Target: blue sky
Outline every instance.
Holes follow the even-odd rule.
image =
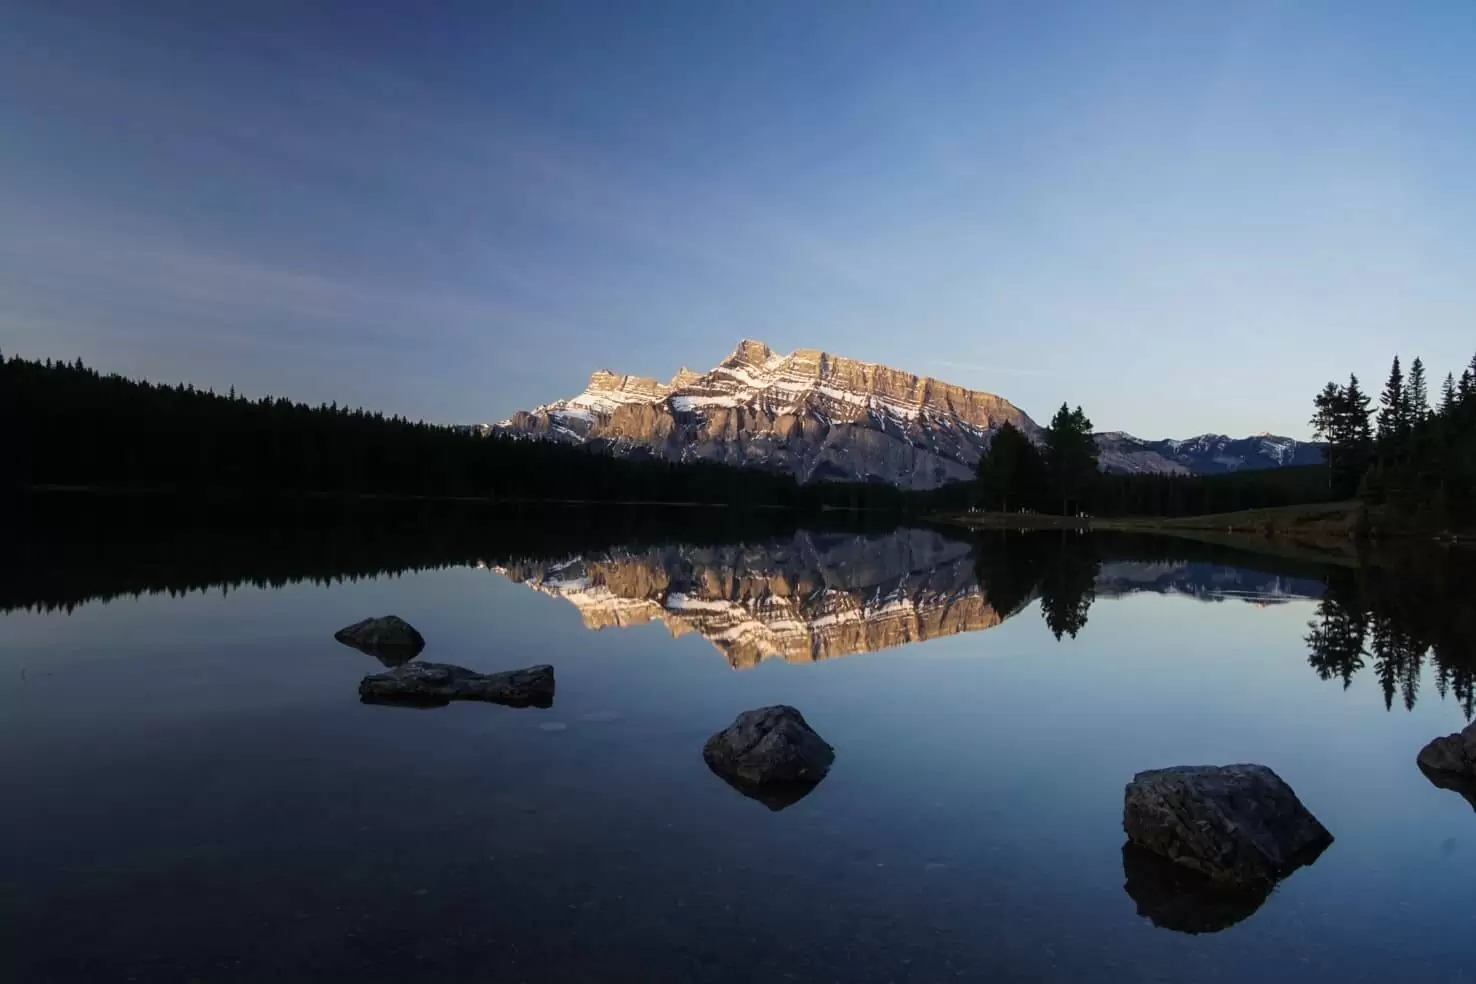
[[[1270,431],[1306,436],[1311,396],[1327,379],[1356,370],[1376,389],[1394,352],[1421,356],[1442,377],[1476,349],[1476,5],[1461,0],[1409,3],[985,3],[741,2],[469,4],[83,3],[6,4],[0,59],[0,348],[168,380],[364,405],[444,422],[485,420],[577,391],[595,367],[666,377],[681,364],[709,368],[745,336],[881,362],[1003,395],[1042,420],[1063,400],[1083,404],[1098,426],[1153,437]]]

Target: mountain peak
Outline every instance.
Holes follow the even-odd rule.
[[[974,464],[997,428],[1006,421],[1031,434],[1039,429],[1029,417],[1002,398],[879,365],[803,347],[781,356],[760,340],[743,339],[724,362],[704,374],[683,367],[667,382],[599,370],[581,394],[518,414],[498,425],[504,432],[570,442],[596,441],[618,453],[654,454],[678,461],[699,458],[790,470],[801,480],[836,479],[891,482],[920,489],[970,477]]]
[[[673,377],[668,385],[673,390],[693,385],[702,379],[702,374],[694,371],[683,365]]]
[[[746,338],[741,340],[724,364],[743,364],[757,366],[762,366],[773,358],[774,354],[772,349],[764,342]]]

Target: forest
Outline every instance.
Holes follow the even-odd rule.
[[[1431,402],[1423,361],[1415,358],[1406,377],[1396,356],[1375,413],[1355,374],[1345,385],[1330,382],[1314,399],[1311,423],[1317,437],[1329,443],[1325,465],[1251,470],[1208,476],[1106,474],[1099,472],[1091,422],[1080,408],[1060,407],[1038,443],[1006,423],[976,466],[976,504],[990,510],[1105,516],[1195,516],[1248,509],[1356,499],[1407,525],[1429,528],[1468,527],[1476,516],[1476,357],[1458,376],[1446,374],[1437,400]]]
[[[1455,523],[1468,524],[1476,513],[1476,356],[1458,377],[1449,372],[1441,383],[1438,397],[1432,400],[1423,360],[1414,358],[1406,375],[1396,355],[1375,411],[1355,374],[1343,385],[1330,381],[1315,398],[1312,424],[1318,436],[1328,441],[1328,485],[1337,498],[1355,497],[1371,505],[1381,506],[1420,525],[1442,527]]]
[[[1325,501],[1332,497],[1325,466],[1309,466],[1248,470],[1215,475],[1120,474],[1100,472],[1091,422],[1079,407],[1073,410],[1062,404],[1038,444],[1006,422],[976,466],[975,504],[990,511],[1023,511],[1060,515],[1086,514],[1099,517],[1146,516],[1180,517]]]
[[[888,487],[832,483],[801,486],[790,474],[699,461],[678,463],[659,458],[618,458],[587,447],[495,436],[332,405],[311,406],[281,398],[246,399],[233,391],[223,395],[185,385],[159,385],[101,373],[81,363],[40,362],[0,357],[0,425],[6,437],[0,484],[11,487],[85,488],[202,495],[229,492],[265,495],[468,497],[507,502],[563,500],[725,504],[817,510],[824,507],[900,507],[901,493]]]
[[[180,385],[160,385],[101,373],[78,362],[40,362],[0,356],[0,425],[6,438],[0,485],[13,488],[85,488],[189,495],[370,496],[470,498],[506,503],[566,501],[730,505],[817,513],[825,509],[875,510],[905,517],[970,507],[1066,515],[1179,517],[1354,498],[1425,526],[1469,525],[1476,509],[1476,358],[1459,376],[1447,375],[1432,406],[1422,362],[1415,359],[1406,378],[1396,357],[1375,415],[1355,375],[1344,385],[1329,383],[1314,401],[1313,428],[1329,447],[1326,465],[1235,472],[1213,476],[1104,474],[1099,469],[1091,422],[1081,408],[1060,407],[1038,442],[1005,423],[977,464],[976,479],[927,492],[906,491],[881,483],[798,483],[790,473],[707,462],[612,456],[598,448],[481,434],[332,404],[313,406],[277,397],[253,399]]]

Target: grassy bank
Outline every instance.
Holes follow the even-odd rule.
[[[1022,530],[1067,529],[1165,534],[1291,557],[1308,558],[1354,563],[1359,555],[1359,542],[1369,520],[1357,502],[1338,502],[1268,508],[1179,518],[1151,517],[1083,518],[1031,514],[965,513],[943,517],[945,522],[975,530]]]

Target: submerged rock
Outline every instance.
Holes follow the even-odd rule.
[[[1476,721],[1460,732],[1432,740],[1418,753],[1417,762],[1426,773],[1440,773],[1449,776],[1476,779]]]
[[[827,773],[834,758],[834,749],[811,728],[797,709],[786,705],[777,705],[742,712],[729,727],[709,738],[703,749],[704,759],[712,771],[743,792],[778,810],[805,796]]]
[[[1135,844],[1129,840],[1122,847],[1125,891],[1135,904],[1139,915],[1148,919],[1157,927],[1190,934],[1213,933],[1233,926],[1255,913],[1270,895],[1271,886],[1228,888],[1200,873],[1178,864]]]
[[[552,707],[555,690],[554,672],[552,666],[544,665],[484,675],[455,665],[432,663],[409,663],[382,673],[367,676],[360,682],[359,693],[365,703],[385,703],[415,706],[442,706],[454,700],[478,700],[518,707]]]
[[[411,660],[424,649],[425,641],[419,632],[407,622],[397,616],[388,616],[367,618],[337,631],[333,636],[336,640],[375,657],[385,665],[391,667],[399,666]]]
[[[1179,865],[1202,874],[1223,887],[1267,888],[1317,857],[1334,839],[1273,770],[1261,765],[1243,764],[1226,766],[1184,766],[1138,773],[1125,789],[1123,827],[1132,842]]]

